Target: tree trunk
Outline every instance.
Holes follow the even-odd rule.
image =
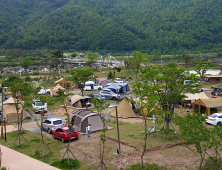
[[[169,125],[170,121],[168,120],[165,121],[166,125],[166,132],[169,132]]]
[[[49,70],[50,72],[48,77],[48,81],[49,81],[51,74],[51,66]]]

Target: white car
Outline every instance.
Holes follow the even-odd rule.
[[[209,124],[221,126],[222,124],[222,113],[215,113],[213,114],[209,116],[208,115],[208,119],[206,119],[206,123]]]
[[[39,95],[50,94],[50,90],[52,89],[48,89],[43,87],[41,89],[37,94]]]
[[[120,99],[120,95],[115,93],[112,91],[108,89],[106,89],[101,91],[100,90],[100,95],[106,98],[107,99],[115,100]]]
[[[59,118],[47,118],[49,119],[45,119],[45,121],[43,123],[43,130],[47,131],[49,134],[53,131],[57,129],[65,126],[65,122],[64,124],[63,121]]]
[[[85,82],[84,90],[86,91],[95,90],[101,90],[104,88],[101,86],[96,84],[92,81],[89,81]]]
[[[115,83],[123,83],[123,80],[120,78],[116,78],[115,81]]]
[[[35,113],[39,113],[43,111],[46,112],[47,112],[47,103],[44,103],[38,100],[34,99],[32,104],[32,108]]]

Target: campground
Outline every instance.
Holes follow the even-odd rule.
[[[154,132],[148,138],[147,145],[148,147],[145,156],[145,161],[157,164],[172,169],[189,169],[187,168],[195,169],[198,165],[198,159],[197,155],[182,145],[179,134],[167,134],[163,140],[163,135],[159,132]],[[144,134],[139,132],[144,130],[142,118],[131,118],[129,119],[119,119],[119,124],[121,144],[122,160],[122,164],[124,169],[136,163],[140,162],[140,156],[141,156]],[[50,164],[56,160],[59,160],[63,156],[68,143],[63,144],[61,141],[52,139],[51,135],[44,132],[44,137],[49,147],[52,151],[52,153],[45,147],[45,157],[43,161],[39,154],[35,152],[41,142],[39,133],[32,133],[29,131],[25,131],[24,136],[29,143],[28,145],[23,139],[21,149],[17,149],[14,143],[16,132],[7,133],[7,142],[1,141],[1,145],[3,145],[18,151],[34,158]],[[76,158],[80,161],[81,167],[80,169],[96,169],[99,163],[100,133],[102,132],[98,131],[99,132],[92,133],[89,139],[86,134],[81,134],[78,140],[73,140],[71,143],[70,148]],[[113,128],[106,131],[106,136],[104,161],[106,165],[107,169],[113,170],[118,169],[120,164],[119,160],[119,156],[116,151],[118,147],[116,122],[114,118],[106,121],[106,125]],[[152,127],[152,121],[151,118],[148,122],[148,127]],[[162,124],[157,126],[157,130],[162,128]],[[36,126],[34,121],[32,126]],[[183,110],[180,110],[182,115]],[[30,128],[29,124],[28,128]]]

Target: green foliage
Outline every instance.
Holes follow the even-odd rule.
[[[197,73],[200,77],[202,82],[203,79],[203,76],[206,72],[212,65],[210,62],[200,61],[196,61],[196,64],[193,68]]]
[[[159,165],[152,163],[154,164],[147,163],[144,165],[144,169],[143,170],[167,170],[167,168],[166,167],[158,166]],[[142,170],[142,166],[142,165],[138,163],[139,164],[137,164],[130,166],[130,168],[125,169],[127,170]]]
[[[33,75],[40,75],[40,72],[39,71],[35,71],[34,70]]]
[[[220,170],[222,169],[222,159],[219,159],[219,160],[213,157],[209,157],[206,161],[206,162],[202,167],[201,169],[204,170],[217,170],[215,169]]]
[[[221,14],[221,5],[220,1],[201,1],[196,0],[172,1],[168,0],[164,1],[156,0],[152,0],[148,1],[144,0],[139,1],[133,0],[124,1],[84,0],[62,0],[53,1],[49,0],[29,1],[13,0],[15,1],[3,1],[0,12],[1,18],[1,23],[0,48],[13,49],[19,52],[19,49],[30,49],[34,48],[76,50],[90,50],[94,51],[103,49],[108,50],[121,51],[125,50],[132,51],[136,49],[142,52],[147,52],[152,51],[157,54],[157,49],[173,54],[177,51],[183,51],[189,49],[209,51],[215,48],[220,49],[222,40],[221,35],[222,19],[220,18]],[[18,53],[13,53],[13,59],[15,55],[22,56]],[[121,56],[122,53],[115,53]],[[11,12],[7,9],[14,10]]]
[[[110,70],[107,76],[107,79],[114,79],[114,75]]]
[[[78,169],[80,166],[80,164],[78,160],[76,160],[70,159],[69,165],[67,164],[68,160],[68,158],[64,158],[66,159],[61,159],[63,160],[53,162],[51,165],[56,167],[59,168],[66,170],[74,169]]]
[[[24,80],[28,82],[31,82],[32,80],[30,76],[26,76]]]

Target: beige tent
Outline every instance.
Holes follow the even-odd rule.
[[[199,93],[191,94],[193,93],[187,93],[184,95],[188,97],[184,98],[184,100],[189,100],[193,101],[197,100],[201,98],[202,99],[208,99],[212,98],[209,93],[207,95],[207,92],[201,92]]]
[[[52,97],[53,95],[55,96],[59,95],[56,93],[59,89],[64,90],[66,89],[64,88],[59,84],[57,84],[54,88],[50,90],[50,93]]]
[[[137,117],[129,103],[125,100],[122,100],[118,105],[117,107],[118,117],[123,118]],[[116,117],[116,108],[113,108],[113,109],[109,114],[114,117]]]
[[[80,99],[83,97],[79,95],[74,95],[73,97],[72,95],[71,101],[71,105],[74,105],[76,107],[82,107]]]
[[[6,117],[7,121],[11,122],[12,121],[17,121],[18,119],[17,111],[14,102],[15,104],[15,101],[13,97],[10,97],[10,98],[3,102],[3,114],[5,119]],[[19,114],[21,113],[22,109],[22,105],[20,104],[18,104],[19,110]]]

